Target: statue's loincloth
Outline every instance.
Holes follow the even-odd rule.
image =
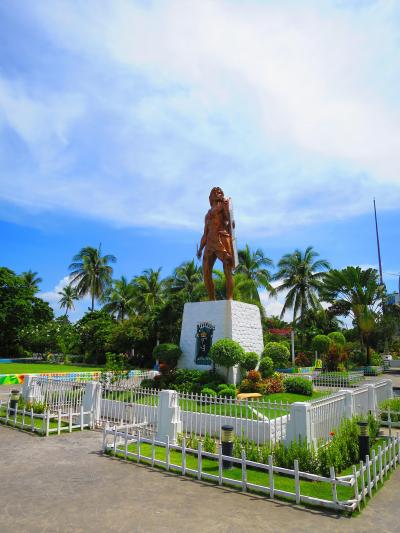
[[[214,255],[223,262],[227,256],[232,257],[232,244],[231,237],[229,233],[225,231],[220,231],[215,235],[208,235],[206,246],[204,252],[204,256],[210,256]]]

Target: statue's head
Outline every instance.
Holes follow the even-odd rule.
[[[224,194],[221,188],[219,187],[214,187],[211,191],[209,197],[210,205],[212,205],[214,201],[222,201],[224,198]]]

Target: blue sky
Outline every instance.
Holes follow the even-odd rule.
[[[19,272],[30,268],[41,273],[43,296],[54,303],[72,257],[82,246],[102,243],[104,251],[118,256],[115,274],[131,277],[147,267],[162,267],[166,276],[179,263],[192,257],[201,233],[210,187],[219,184],[234,201],[239,243],[261,248],[277,262],[282,254],[311,244],[337,268],[348,264],[377,265],[371,198],[377,199],[385,272],[399,272],[400,172],[400,5],[393,1],[201,1],[137,1],[33,2],[23,0],[0,3],[0,262]],[[278,312],[282,302],[265,300],[268,312]],[[396,277],[385,277],[389,290],[397,288]],[[74,317],[78,317],[88,302],[82,302]]]

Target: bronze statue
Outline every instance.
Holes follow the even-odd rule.
[[[232,204],[230,198],[226,199],[221,188],[215,186],[211,191],[209,196],[210,208],[205,218],[205,223],[204,232],[201,241],[200,246],[197,250],[197,256],[200,260],[204,248],[203,263],[203,271],[204,281],[208,295],[209,300],[216,300],[214,283],[212,277],[213,267],[217,258],[221,260],[226,280],[226,296],[227,300],[233,300],[233,290],[234,284],[232,271],[237,265],[237,256],[234,232],[235,224],[233,218]]]

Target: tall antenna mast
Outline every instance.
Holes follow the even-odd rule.
[[[375,222],[376,232],[377,245],[378,255],[379,268],[380,278],[380,282],[382,286],[383,284],[382,262],[381,260],[380,245],[379,236],[377,219],[376,206],[375,197],[373,201],[374,205]]]

